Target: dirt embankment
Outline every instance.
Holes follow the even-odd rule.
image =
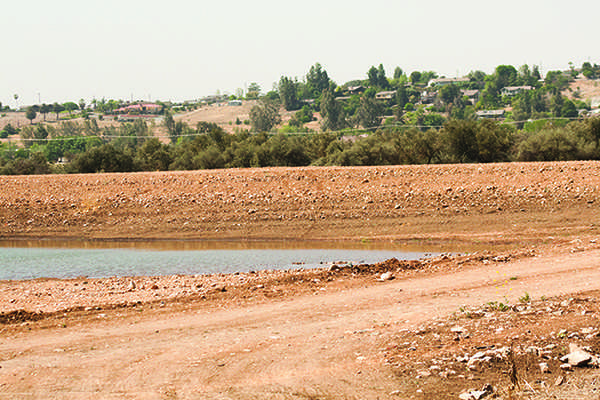
[[[0,177],[0,237],[143,238],[212,239],[300,239],[365,238],[445,240],[467,240],[509,242],[516,236],[534,238],[560,237],[571,233],[598,229],[600,197],[600,164],[596,162],[573,162],[569,163],[532,163],[351,168],[279,168],[159,173]]]

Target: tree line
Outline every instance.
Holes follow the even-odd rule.
[[[303,134],[265,133],[253,134],[245,130],[231,135],[214,123],[199,123],[194,129],[179,121],[170,129],[188,133],[171,136],[171,143],[164,143],[154,136],[153,127],[143,120],[122,124],[118,127],[101,128],[93,121],[75,122],[67,121],[54,128],[41,125],[24,127],[21,132],[26,144],[23,148],[9,142],[0,145],[0,174],[84,173],[152,171],[281,166],[333,165],[348,166],[448,163],[480,163],[514,161],[544,161],[600,159],[600,117],[577,121],[559,120],[531,122],[522,129],[492,120],[450,120],[440,129],[420,129],[412,127],[393,126],[383,127],[372,133],[361,132],[328,131]]]

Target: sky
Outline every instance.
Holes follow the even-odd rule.
[[[551,0],[445,0],[413,1],[395,0],[306,0],[295,2],[268,0],[172,0],[166,1],[142,0],[2,0],[2,60],[0,64],[0,102],[14,107],[17,93],[19,105],[100,99],[184,101],[218,93],[233,93],[253,82],[258,82],[264,92],[271,90],[282,75],[303,79],[311,66],[318,61],[338,85],[353,79],[365,79],[369,66],[383,64],[389,77],[397,65],[406,72],[432,70],[446,77],[464,76],[473,69],[491,73],[497,65],[539,65],[542,71],[568,69],[570,61],[578,68],[585,60],[600,64],[600,31],[597,27],[600,4],[597,0],[570,2]]]

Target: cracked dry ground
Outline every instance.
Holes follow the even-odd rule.
[[[1,282],[0,369],[0,398],[283,399],[469,398],[598,398],[596,359],[598,353],[600,270],[598,194],[600,171],[599,163],[554,163],[352,168],[313,168],[0,178],[0,222],[2,238],[21,240],[40,237],[220,239],[224,238],[382,240],[400,245],[418,243],[449,250],[477,250],[476,254],[442,257],[408,266],[397,262],[317,270],[200,277],[145,277]],[[561,360],[575,345],[593,357],[585,366],[566,368]],[[549,372],[542,372],[540,363],[546,363]]]

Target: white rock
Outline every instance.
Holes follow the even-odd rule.
[[[571,371],[573,367],[572,366],[571,364],[565,363],[563,364],[561,364],[560,367],[561,370]]]
[[[578,367],[588,364],[592,359],[592,355],[582,350],[577,350],[570,353],[560,359],[561,362],[570,364],[572,366]]]
[[[381,273],[380,280],[383,281],[390,280],[394,279],[394,278],[391,272],[386,272],[382,274]]]

